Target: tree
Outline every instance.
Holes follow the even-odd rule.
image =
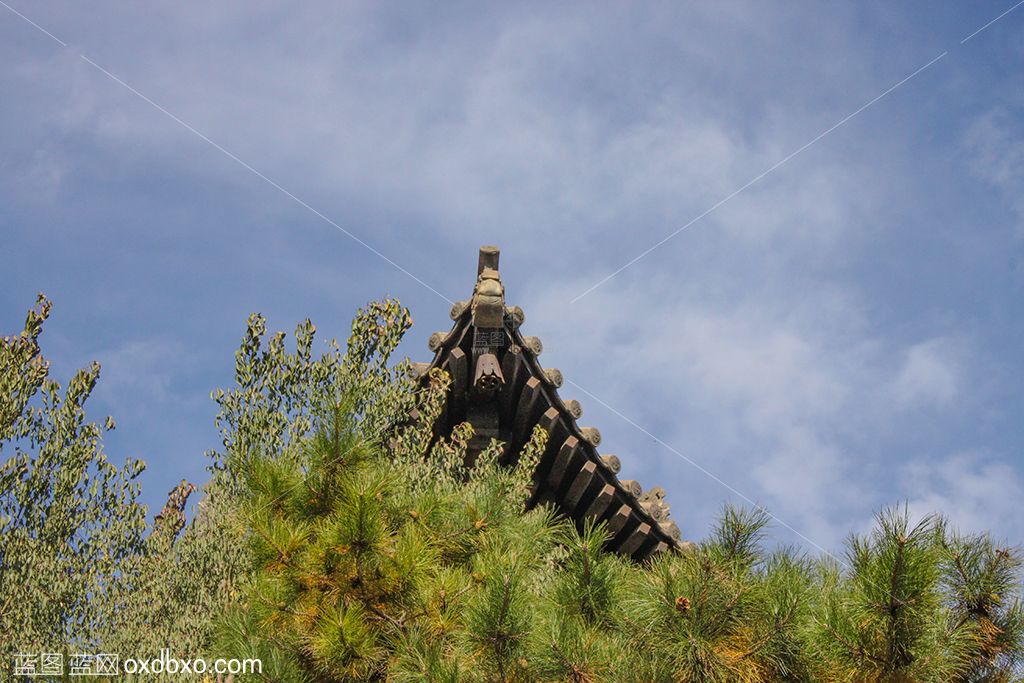
[[[262,658],[272,680],[375,680],[389,672],[398,679],[421,680],[425,676],[461,680],[477,658],[512,677],[526,648],[528,593],[559,528],[546,509],[522,514],[530,478],[544,439],[537,433],[514,470],[498,466],[496,445],[466,468],[465,449],[470,433],[465,425],[451,439],[430,445],[431,424],[442,406],[447,379],[438,374],[418,397],[404,364],[388,369],[387,359],[410,321],[407,312],[394,301],[365,308],[357,317],[345,355],[324,359],[317,391],[308,396],[311,434],[268,449],[260,443],[233,452],[229,462],[236,467],[243,492],[239,518],[248,531],[253,570],[241,607],[227,615],[222,626],[222,647]],[[415,404],[422,411],[416,423],[399,428]]]
[[[1020,552],[995,546],[985,537],[958,537],[936,516],[912,525],[906,512],[883,511],[871,536],[850,538],[845,566],[828,558],[810,558],[789,549],[767,550],[763,544],[767,513],[726,508],[710,539],[642,566],[604,552],[603,527],[575,528],[546,509],[524,510],[532,459],[540,452],[544,434],[535,434],[528,456],[512,471],[497,465],[497,442],[471,465],[465,459],[470,427],[462,424],[448,440],[434,440],[430,427],[445,401],[446,376],[437,373],[425,389],[407,379],[405,362],[389,368],[387,360],[409,319],[393,301],[360,312],[346,353],[327,362],[314,391],[304,395],[303,430],[291,430],[286,419],[274,428],[294,438],[239,450],[240,524],[246,530],[252,562],[241,602],[221,623],[221,647],[274,663],[267,679],[286,681],[392,680],[586,681],[1010,681],[1021,674]],[[267,356],[287,365],[295,362],[276,350],[274,337]],[[273,363],[259,371],[275,378],[295,375],[272,370]]]
[[[86,419],[85,404],[99,377],[100,367],[95,363],[75,374],[64,391],[49,375],[49,363],[40,352],[39,337],[52,305],[40,294],[35,308],[29,311],[22,333],[0,339],[0,453],[6,457],[0,470],[0,634],[0,655],[9,663],[14,652],[66,652],[72,647],[92,647],[98,642],[104,618],[103,605],[118,598],[123,586],[117,579],[119,567],[144,547],[145,508],[136,501],[140,489],[136,480],[145,464],[129,458],[120,468],[109,460],[102,449],[102,431],[114,429],[114,421],[107,417],[103,427]]]
[[[239,526],[245,527],[252,564],[241,602],[221,622],[220,649],[268,661],[267,679],[283,681],[400,680],[777,680],[771,676],[798,676],[805,668],[796,639],[809,578],[808,563],[781,553],[766,555],[759,544],[767,516],[728,509],[715,537],[688,553],[668,556],[646,568],[604,552],[604,527],[575,528],[545,507],[524,512],[534,466],[545,442],[542,430],[535,434],[515,469],[498,465],[499,444],[495,443],[470,465],[466,461],[470,425],[459,426],[448,440],[433,440],[432,425],[444,403],[448,377],[436,373],[424,389],[409,380],[404,362],[391,369],[386,362],[409,316],[394,302],[384,302],[359,312],[345,356],[330,356],[310,375],[320,378],[291,421],[258,420],[291,439],[235,439],[227,463],[238,472]],[[265,357],[273,361],[239,374],[239,386],[224,396],[227,404],[242,407],[245,387],[264,386],[281,396],[281,381],[307,373],[278,371],[276,364],[292,368],[299,360],[279,350],[280,337],[272,337]],[[255,348],[264,331],[257,320],[242,348]]]
[[[658,557],[649,568],[636,566],[631,573],[634,588],[626,606],[627,634],[651,663],[651,680],[735,681],[806,680],[807,663],[797,638],[806,614],[807,595],[810,588],[810,561],[783,550],[767,554],[761,543],[769,517],[763,510],[745,511],[727,506],[713,535],[692,552]]]
[[[281,682],[394,681],[877,682],[1009,683],[1023,678],[1024,612],[1021,601],[1022,552],[984,535],[959,535],[938,515],[913,522],[904,507],[884,510],[867,536],[850,536],[843,561],[766,546],[767,512],[726,507],[708,539],[642,564],[605,552],[606,530],[600,523],[576,526],[549,507],[524,510],[546,433],[536,430],[514,468],[500,465],[498,441],[473,460],[466,456],[472,427],[460,424],[448,438],[436,438],[431,427],[444,406],[449,378],[437,369],[422,382],[411,378],[409,362],[390,359],[412,318],[396,300],[371,303],[357,313],[345,349],[332,340],[319,358],[312,351],[315,329],[308,319],[296,328],[294,352],[286,348],[283,334],[267,335],[264,318],[252,315],[236,358],[236,386],[214,392],[223,447],[211,454],[211,476],[190,516],[185,506],[195,487],[182,481],[147,531],[144,508],[137,502],[140,461],[114,466],[102,452],[101,427],[85,419],[84,403],[98,378],[98,365],[78,373],[63,392],[49,374],[37,342],[50,305],[41,297],[21,333],[0,343],[0,447],[10,452],[0,471],[0,633],[14,633],[4,652],[81,649],[147,655],[169,646],[174,656],[260,658],[264,680]]]
[[[968,630],[972,635],[967,654],[968,665],[957,681],[964,683],[1004,683],[1024,679],[1024,604],[1021,599],[1021,568],[1024,559],[1019,549],[995,543],[989,534],[965,535],[949,531],[943,521],[941,540],[941,566],[946,601],[951,613],[953,631]]]
[[[931,515],[913,524],[906,509],[890,508],[879,513],[874,531],[867,537],[852,536],[848,544],[848,569],[843,570],[834,563],[823,563],[820,575],[815,632],[810,641],[819,662],[816,681],[1017,681],[1022,674],[1020,656],[1024,642],[1020,605],[1021,557],[1018,549],[997,548],[987,536],[963,536],[950,531],[944,519]]]

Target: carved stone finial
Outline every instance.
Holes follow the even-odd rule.
[[[653,486],[642,494],[640,498],[641,501],[659,501],[664,499],[665,492],[662,486]]]
[[[643,496],[640,497],[640,506],[656,521],[664,521],[668,519],[669,513],[669,507],[660,500],[643,500]]]
[[[471,305],[474,326],[493,329],[502,328],[504,324],[504,290],[498,271],[490,267],[482,266],[475,288]]]
[[[601,456],[601,460],[607,469],[614,474],[618,474],[621,470],[621,462],[618,456],[610,454]]]
[[[650,514],[652,518],[658,521],[664,521],[668,519],[670,511],[669,505],[664,501],[665,491],[661,486],[654,486],[640,494],[638,499],[642,507]]]
[[[500,248],[492,245],[486,245],[481,247],[479,251],[478,268],[478,276],[487,268],[497,271],[499,268]]]

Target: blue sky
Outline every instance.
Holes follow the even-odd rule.
[[[1010,2],[902,3],[450,3],[440,7],[395,3],[64,3],[7,1],[0,9],[0,241],[5,286],[0,289],[0,322],[15,332],[39,290],[56,302],[43,343],[60,379],[94,358],[104,367],[92,409],[119,421],[106,443],[111,456],[145,459],[144,499],[157,509],[176,480],[204,481],[204,450],[216,445],[210,390],[231,382],[232,358],[249,312],[262,311],[277,330],[311,317],[324,338],[345,336],[352,312],[368,300],[392,294],[411,307],[416,323],[401,351],[424,361],[428,334],[447,327],[449,302],[471,293],[478,245],[499,244],[508,301],[526,309],[525,331],[545,341],[544,364],[564,371],[566,398],[578,398],[630,478],[663,486],[686,537],[703,537],[724,501],[756,500],[778,516],[774,539],[835,550],[882,505],[906,500],[916,512],[943,511],[958,525],[1024,542],[1024,199],[1024,10]],[[584,296],[578,296],[666,237],[665,242]],[[427,288],[363,246],[345,230],[421,280]]]

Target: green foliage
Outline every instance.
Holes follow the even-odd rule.
[[[100,374],[98,363],[75,373],[65,390],[49,376],[49,364],[40,353],[39,336],[52,305],[41,294],[35,308],[29,311],[23,332],[0,339],[0,453],[6,457],[0,470],[0,634],[0,656],[8,663],[12,652],[67,651],[70,647],[95,645],[106,617],[104,606],[120,597],[124,588],[116,579],[121,564],[141,551],[144,544],[145,508],[137,503],[138,487],[136,479],[145,466],[140,461],[128,459],[120,468],[108,460],[102,449],[101,433],[114,427],[113,419],[107,418],[103,427],[86,419],[84,407]]]
[[[975,682],[1002,682],[1021,679],[1016,676],[1024,676],[1024,652],[1021,647],[1024,630],[1024,606],[1021,599],[1021,569],[1024,558],[1018,549],[999,546],[986,533],[966,536],[943,529],[941,547],[944,598],[952,613],[952,629],[969,631],[973,640],[967,652],[968,668],[959,680]]]
[[[460,425],[448,439],[434,439],[430,426],[444,404],[448,378],[436,373],[422,390],[374,354],[350,351],[321,389],[307,397],[310,430],[246,460],[241,512],[253,564],[241,604],[223,620],[222,649],[258,653],[275,664],[266,678],[283,681],[400,680],[476,681],[1015,681],[1021,647],[1020,552],[995,548],[985,537],[956,537],[935,517],[911,526],[906,512],[886,511],[871,537],[850,539],[845,566],[763,546],[768,514],[727,507],[708,541],[641,566],[604,552],[605,530],[588,524],[580,531],[542,510],[523,511],[532,469],[545,437],[539,432],[516,470],[497,466],[498,444],[468,462],[469,425]],[[377,336],[383,328],[357,319],[354,330]],[[377,307],[372,315],[403,321],[405,316]],[[414,407],[417,421],[402,426],[402,418]]]
[[[248,648],[271,652],[281,668],[267,672],[268,680],[378,680],[390,669],[395,677],[420,681],[429,671],[453,677],[464,676],[478,659],[503,671],[516,671],[528,632],[530,588],[544,557],[553,551],[558,526],[544,509],[523,514],[523,504],[536,456],[524,458],[516,469],[497,465],[497,447],[486,450],[471,468],[464,461],[468,431],[460,428],[451,440],[435,444],[426,459],[424,435],[440,408],[446,381],[438,374],[423,396],[421,420],[397,433],[387,448],[367,434],[375,434],[374,422],[394,415],[390,401],[405,401],[401,396],[381,394],[371,409],[357,416],[347,395],[317,415],[315,433],[284,457],[260,456],[249,459],[240,517],[248,527],[253,573],[240,607],[227,617],[221,643],[227,652]],[[530,450],[536,455],[543,442],[543,433],[537,433]]]
[[[905,508],[882,511],[872,534],[850,538],[843,561],[766,548],[767,513],[726,507],[707,540],[641,565],[605,552],[606,529],[589,523],[578,529],[546,508],[524,511],[534,470],[547,436],[537,429],[514,468],[499,465],[500,443],[470,457],[471,426],[459,425],[447,439],[436,438],[430,427],[445,405],[448,377],[434,370],[425,386],[410,379],[408,361],[392,363],[390,357],[412,320],[396,301],[373,303],[358,312],[344,350],[332,340],[319,358],[312,353],[315,327],[307,320],[296,329],[294,350],[287,350],[282,333],[267,337],[264,318],[252,315],[236,359],[236,386],[214,393],[223,448],[210,454],[212,475],[188,521],[185,506],[192,485],[177,486],[147,536],[136,480],[142,463],[113,466],[102,453],[101,428],[85,419],[84,403],[98,378],[98,366],[79,372],[63,392],[49,376],[37,342],[50,305],[42,298],[21,333],[1,344],[0,447],[8,452],[0,473],[0,618],[5,652],[81,647],[147,656],[169,646],[175,656],[260,658],[264,680],[279,682],[381,681],[762,682],[774,681],[1006,683],[1023,680],[1022,551],[995,543],[988,535],[958,535],[940,516],[912,522]]]
[[[727,507],[720,523],[710,539],[689,552],[657,558],[649,569],[632,571],[631,594],[627,601],[627,614],[636,648],[645,650],[653,680],[675,680],[682,675],[685,680],[716,681],[751,681],[778,680],[801,673],[805,668],[795,641],[809,582],[805,563],[783,554],[767,555],[761,547],[761,536],[769,518],[762,511],[746,512]]]
[[[286,476],[290,455],[300,447],[330,455],[331,449],[314,447],[306,441],[321,404],[340,391],[359,398],[346,408],[351,412],[372,401],[389,380],[400,375],[402,367],[388,375],[386,360],[411,322],[406,311],[393,302],[371,303],[353,322],[352,334],[344,355],[335,341],[329,342],[325,354],[315,358],[312,351],[315,328],[308,319],[295,328],[295,351],[287,350],[281,332],[266,340],[266,322],[261,315],[250,316],[243,342],[235,355],[236,387],[212,393],[219,409],[215,421],[221,434],[223,450],[210,453],[213,478],[203,487],[203,497],[186,526],[183,513],[164,510],[177,518],[173,524],[160,519],[141,550],[122,563],[118,581],[124,588],[115,600],[106,601],[101,638],[116,653],[155,653],[168,646],[173,656],[214,658],[225,653],[212,649],[219,619],[239,598],[251,563],[247,521],[238,516],[247,477]],[[313,485],[319,491],[335,491],[339,483],[337,458],[315,463]],[[261,652],[252,655],[271,663],[273,653]],[[278,474],[256,472],[259,467],[269,468]]]
[[[892,508],[879,513],[875,530],[868,537],[850,537],[846,571],[829,564],[821,570],[814,628],[810,644],[817,656],[816,681],[1018,681],[1021,675],[1020,660],[1024,639],[1020,615],[1020,551],[1009,548],[997,548],[987,536],[964,537],[949,531],[943,519],[931,516],[912,524],[906,509]]]

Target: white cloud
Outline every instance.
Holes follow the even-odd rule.
[[[960,381],[961,370],[954,343],[949,338],[937,338],[911,346],[906,352],[903,365],[894,381],[893,388],[897,402],[902,406],[948,404],[957,397]]]
[[[208,397],[198,395],[193,391],[183,391],[182,386],[186,377],[197,365],[195,357],[179,343],[173,340],[156,338],[127,341],[115,347],[92,354],[101,363],[101,377],[96,389],[96,396],[112,408],[115,415],[138,416],[140,409],[149,410],[159,406],[208,404]]]
[[[1005,199],[1018,216],[1017,234],[1024,238],[1024,130],[1020,126],[1020,106],[1013,109],[1002,107],[994,109],[979,117],[968,129],[963,143],[972,160],[972,167],[977,176],[998,188],[1004,193]]]
[[[811,21],[800,13],[739,4],[721,13],[698,7],[657,10],[654,17],[568,6],[539,13],[503,10],[452,19],[441,15],[410,34],[393,34],[395,18],[371,5],[355,4],[324,17],[323,10],[282,14],[272,45],[238,38],[238,27],[254,20],[252,7],[218,6],[201,10],[174,5],[143,13],[118,7],[118,18],[139,23],[137,33],[116,37],[131,59],[91,52],[99,63],[257,168],[328,210],[339,188],[368,201],[398,201],[446,228],[445,239],[471,238],[480,228],[545,238],[556,225],[562,239],[585,240],[593,230],[624,226],[635,233],[661,236],[807,141],[823,116],[820,107],[786,101],[765,84],[758,84],[759,108],[771,108],[763,120],[741,116],[748,94],[736,85],[709,80],[724,50],[772,61],[775,68],[793,75],[792,62],[770,50],[785,40],[773,28]],[[66,103],[58,116],[63,125],[91,132],[129,157],[170,160],[193,172],[249,182],[247,174],[120,86],[85,65],[47,64],[25,77],[65,90]],[[773,203],[774,212],[747,205],[761,219],[743,222],[736,235],[778,232],[797,213],[818,235],[833,234],[834,221],[821,197],[852,189],[837,167],[787,189],[790,203]],[[815,92],[847,91],[867,80],[853,70],[841,88],[828,78],[836,63],[804,64],[801,76],[822,77]],[[831,22],[804,39],[827,42],[832,56],[852,47]],[[621,41],[623,23],[650,34],[651,46]],[[664,59],[672,64],[663,81],[647,83]],[[168,42],[158,45],[136,38],[153,30]],[[579,88],[581,84],[601,84],[596,94]],[[274,11],[263,7],[254,14],[265,19]],[[327,25],[342,25],[341,35],[325,30]],[[159,50],[174,48],[173,61]],[[90,27],[103,36],[107,24]],[[823,122],[844,112],[825,112]]]
[[[1019,471],[1010,464],[988,455],[974,452],[963,452],[940,458],[917,459],[903,467],[900,487],[909,500],[909,508],[915,514],[941,513],[948,518],[955,527],[967,532],[991,531],[998,537],[1006,536],[1018,540],[1024,532],[1024,480]]]
[[[893,486],[878,478],[892,475],[893,455],[877,442],[918,428],[906,411],[924,404],[944,410],[955,402],[969,370],[959,362],[960,343],[944,336],[909,345],[886,337],[864,317],[863,306],[851,288],[819,283],[815,288],[749,290],[730,300],[706,295],[716,288],[707,281],[681,285],[664,272],[635,283],[596,291],[568,310],[549,298],[526,304],[528,330],[544,330],[545,354],[571,378],[582,372],[579,384],[686,454],[746,496],[769,507],[778,517],[816,544],[833,550],[848,532],[851,519],[859,519],[898,499]],[[662,448],[654,451],[611,416],[609,446],[623,457],[624,468],[666,486],[671,504],[683,506],[697,532],[708,525],[718,505],[710,502],[694,505],[693,495],[717,502],[730,493]],[[667,292],[665,297],[643,297],[646,291]]]

